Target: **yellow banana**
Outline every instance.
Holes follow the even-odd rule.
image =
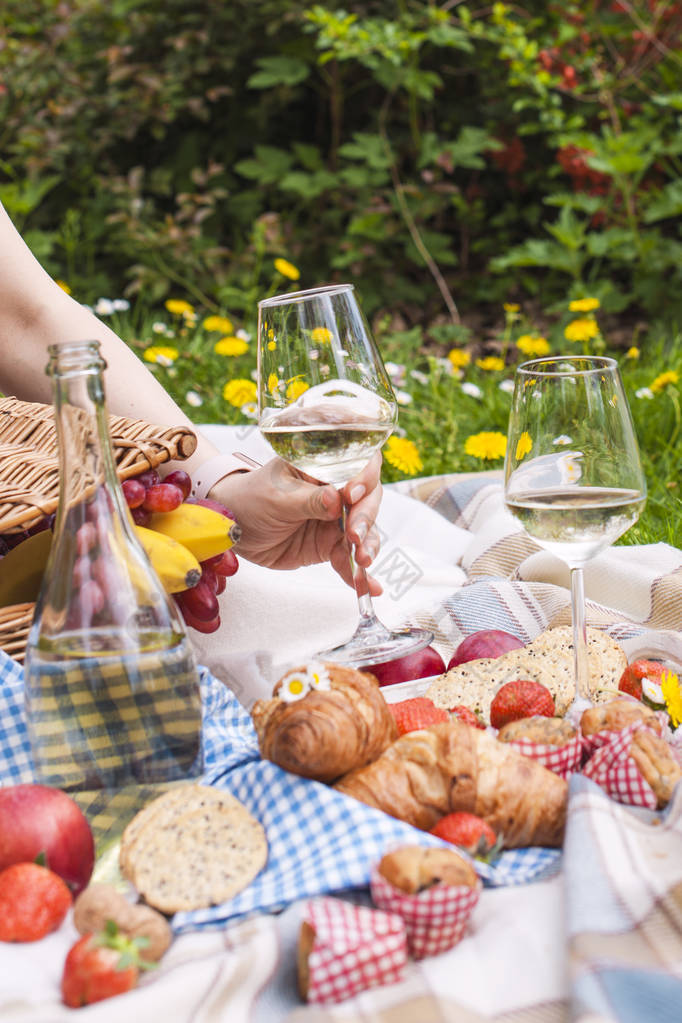
[[[135,530],[138,538],[167,593],[179,592],[196,585],[201,576],[201,567],[196,557],[189,549],[170,537],[155,530],[136,525]]]
[[[217,555],[232,547],[241,535],[241,530],[235,521],[210,508],[200,505],[185,502],[172,511],[153,513],[150,522],[151,529],[177,541],[186,547],[200,562]]]

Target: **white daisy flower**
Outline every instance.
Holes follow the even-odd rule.
[[[294,670],[286,674],[281,681],[278,691],[279,698],[286,702],[294,702],[303,698],[310,689],[310,679],[306,671],[300,671]]]
[[[658,705],[665,705],[665,698],[664,698],[661,686],[653,682],[648,677],[644,677],[641,679],[642,685],[642,693],[652,702]]]
[[[394,392],[397,403],[404,406],[412,403],[412,396],[407,392],[399,389],[395,389]]]
[[[412,370],[410,373],[411,378],[424,386],[428,383],[429,379],[428,375],[418,370]]]
[[[240,410],[247,418],[254,419],[258,419],[258,406],[256,402],[250,402],[243,405]]]
[[[247,342],[251,341],[251,334],[242,328],[236,331],[235,336]]]
[[[191,390],[186,393],[186,400],[189,405],[193,407],[200,407],[203,403],[203,398],[195,391]]]
[[[500,390],[506,393],[512,393],[514,389],[514,381],[511,379],[505,379],[500,382],[498,386]]]
[[[125,299],[115,299],[112,304],[114,311],[126,311],[130,309],[130,302]]]
[[[94,307],[95,314],[99,316],[104,316],[111,315],[115,310],[113,301],[106,298],[99,298]]]
[[[172,366],[174,360],[163,354],[157,354],[155,362],[160,365],[167,368]]]
[[[161,321],[155,321],[151,327],[152,332],[165,335],[167,331],[167,327],[165,323]]]
[[[482,390],[472,382],[468,381],[464,381],[461,385],[462,391],[469,396],[479,399],[482,398],[483,394]]]
[[[560,435],[553,440],[553,445],[558,446],[566,446],[572,444],[572,438],[567,435]]]
[[[331,683],[329,673],[323,664],[317,664],[313,663],[308,666],[307,672],[310,682],[311,688],[319,690],[331,690]]]
[[[654,399],[654,392],[648,387],[643,387],[635,391],[636,397],[642,399]]]

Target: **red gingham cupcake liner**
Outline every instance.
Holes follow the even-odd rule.
[[[400,916],[357,905],[332,897],[320,897],[307,902],[303,917],[315,931],[315,940],[308,961],[309,981],[308,1002],[321,1004],[339,1002],[369,988],[401,980],[407,961],[406,929]]]
[[[601,736],[608,735],[610,741],[598,747],[584,766],[582,773],[593,780],[612,798],[621,803],[653,809],[657,808],[657,797],[629,753],[630,747],[634,733],[647,726],[639,721],[618,732],[597,733]]]
[[[479,898],[482,886],[480,880],[475,888],[467,886],[449,886],[442,883],[431,886],[416,894],[408,894],[398,889],[384,878],[375,866],[371,873],[370,884],[372,899],[379,908],[402,917],[407,935],[408,949],[414,960],[443,953],[454,946],[461,940],[472,912]]]
[[[519,739],[507,744],[521,754],[537,761],[542,765],[565,779],[580,768],[583,755],[583,746],[581,734],[577,733],[572,739],[560,746],[538,743],[528,739]]]

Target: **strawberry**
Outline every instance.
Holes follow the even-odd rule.
[[[61,877],[44,866],[30,862],[22,862],[11,865],[0,872],[0,940],[8,942],[29,942],[41,939],[61,925],[72,903],[71,892]]]
[[[456,811],[445,816],[431,829],[431,833],[463,849],[472,855],[484,858],[489,857],[491,853],[498,851],[498,839],[492,827],[480,817],[472,813],[464,811]]]
[[[455,718],[466,724],[483,730],[486,726],[481,722],[473,711],[464,705],[459,704],[449,709],[450,716]]]
[[[425,728],[430,725],[449,720],[449,716],[444,709],[436,707],[432,700],[426,697],[415,697],[388,705],[396,723],[399,734],[402,735],[408,732]]]
[[[156,964],[143,962],[140,957],[140,950],[148,939],[131,939],[119,932],[113,920],[108,920],[104,930],[97,934],[89,933],[80,938],[70,949],[65,960],[61,984],[62,1000],[69,1007],[78,1008],[129,991],[137,985],[141,969],[147,969]]]
[[[505,683],[494,696],[490,708],[490,722],[492,726],[498,729],[507,722],[537,715],[552,717],[555,713],[554,699],[548,689],[543,685],[535,681],[520,679]]]
[[[618,685],[619,690],[634,697],[639,700],[643,698],[642,680],[647,679],[660,687],[661,681],[661,676],[664,666],[661,662],[641,659],[633,662],[624,669]]]

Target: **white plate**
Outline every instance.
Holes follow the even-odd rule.
[[[434,680],[442,676],[439,675],[394,684],[381,686],[381,690],[387,703],[394,703],[406,699],[422,695]]]

